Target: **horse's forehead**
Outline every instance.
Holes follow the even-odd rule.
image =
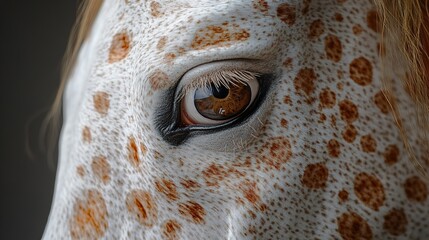
[[[326,28],[335,31],[350,31],[354,26],[357,32],[367,20],[367,15],[372,7],[369,3],[362,4],[356,3],[351,4],[363,8],[350,10],[344,6],[344,1],[322,0],[312,4],[318,8],[310,8],[311,1],[298,1],[294,0],[282,1],[267,1],[263,0],[245,1],[192,1],[188,0],[176,1],[127,1],[119,3],[118,12],[109,16],[110,20],[116,25],[114,32],[106,31],[105,38],[106,44],[113,46],[119,46],[124,37],[133,44],[131,54],[127,56],[128,64],[138,69],[147,66],[144,74],[160,76],[161,71],[163,75],[170,75],[159,68],[171,68],[169,72],[179,71],[200,64],[201,60],[210,61],[233,58],[258,58],[265,59],[276,56],[285,57],[275,51],[289,52],[293,53],[298,45],[313,42],[323,34]],[[335,55],[341,45],[356,44],[362,44],[355,42],[349,43],[348,36],[344,36],[341,43],[337,36],[333,34],[329,39],[331,50],[331,55]],[[179,76],[169,76],[164,83],[164,88],[175,84]],[[352,26],[353,21],[343,21],[343,14],[350,14],[349,18],[356,16],[356,25]],[[118,71],[117,66],[107,64],[106,67]],[[299,65],[290,65],[293,71],[297,71]],[[195,57],[194,52],[198,52],[200,62]],[[342,27],[337,30],[338,22],[342,22]],[[108,49],[103,45],[103,52]],[[318,59],[310,59],[314,62]]]

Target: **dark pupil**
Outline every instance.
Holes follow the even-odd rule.
[[[211,86],[213,96],[216,98],[221,99],[223,99],[227,97],[229,93],[229,89],[228,89],[224,86],[216,87],[213,83]]]

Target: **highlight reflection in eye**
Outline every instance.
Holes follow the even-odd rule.
[[[195,125],[213,125],[225,123],[239,116],[251,106],[259,91],[258,74],[246,71],[228,70],[209,75],[199,79],[195,85],[184,89],[183,98],[181,102],[181,124],[186,126]]]

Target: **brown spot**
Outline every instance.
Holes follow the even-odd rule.
[[[135,140],[132,136],[131,138],[130,136],[127,148],[128,150],[128,159],[133,166],[135,167],[139,167],[140,161],[138,152],[138,148]]]
[[[96,92],[93,96],[93,101],[95,110],[100,114],[103,116],[106,116],[108,112],[110,105],[110,101],[109,99],[110,95],[105,92]]]
[[[197,224],[202,224],[205,222],[204,219],[206,213],[205,212],[204,208],[199,204],[193,201],[187,201],[189,202],[178,204],[179,209],[179,213],[188,220]]]
[[[150,4],[150,12],[152,16],[156,17],[160,17],[162,15],[161,10],[160,12],[161,7],[160,3],[156,2],[157,1],[152,1]]]
[[[372,81],[373,73],[372,66],[370,61],[363,57],[359,57],[359,58],[354,59],[350,64],[349,68],[350,78],[359,85],[364,86],[369,85]]]
[[[179,47],[177,50],[178,54],[180,55],[184,55],[185,54],[187,50],[183,47]]]
[[[380,180],[376,176],[365,173],[359,173],[354,180],[354,190],[357,197],[368,207],[376,211],[384,204],[385,198],[384,188]]]
[[[90,143],[92,139],[91,134],[90,128],[87,126],[85,126],[82,131],[82,136],[83,142],[88,143]]]
[[[228,173],[224,167],[220,165],[216,164],[212,164],[203,171],[202,172],[204,178],[207,186],[219,186],[219,182],[223,180],[227,175],[228,177]]]
[[[162,179],[155,182],[155,187],[158,192],[162,193],[169,199],[173,201],[177,200],[178,198],[178,193],[176,189],[176,186],[173,181],[166,179]]]
[[[277,9],[277,15],[280,19],[282,21],[290,26],[291,26],[295,23],[296,19],[296,11],[295,7],[287,3],[283,3],[279,5]]]
[[[130,38],[128,34],[124,32],[120,33],[118,33],[114,36],[110,46],[109,53],[108,62],[110,63],[114,63],[122,60],[127,57],[131,47],[130,44]]]
[[[345,190],[344,189],[340,191],[339,190],[338,196],[340,203],[344,203],[344,202],[348,201],[349,197],[349,193]]]
[[[140,144],[141,153],[143,156],[146,155],[147,151],[147,148],[145,144],[143,143]]]
[[[335,13],[334,18],[336,21],[341,22],[342,22],[344,18],[341,13]]]
[[[336,128],[336,119],[335,115],[331,115],[331,126],[334,128]]]
[[[362,25],[357,24],[353,26],[352,29],[353,33],[356,35],[357,35],[361,34],[363,30],[361,26]]]
[[[398,162],[399,153],[399,148],[395,145],[390,145],[388,146],[387,146],[383,154],[385,163],[389,165],[391,165],[397,162]]]
[[[308,37],[311,39],[315,39],[320,37],[324,32],[324,24],[322,20],[318,19],[318,20],[313,21],[310,26],[310,31],[309,29]]]
[[[156,46],[156,48],[160,51],[164,50],[165,44],[166,46],[167,38],[168,37],[164,36],[160,38]]]
[[[287,69],[291,69],[293,65],[293,59],[289,57],[288,59],[287,57],[283,63],[283,66]]]
[[[162,234],[164,239],[171,240],[175,240],[179,239],[179,234],[181,230],[181,224],[175,220],[171,219],[164,222],[161,228],[162,228]]]
[[[91,167],[93,172],[95,176],[105,184],[106,184],[109,182],[110,178],[110,165],[104,156],[97,156],[92,159],[92,162]]]
[[[299,71],[294,80],[294,85],[297,92],[303,92],[308,96],[310,96],[314,91],[315,85],[314,83],[316,79],[316,75],[313,69],[309,68],[304,68]]]
[[[370,227],[366,221],[360,216],[354,212],[350,212],[344,213],[337,219],[338,230],[343,240],[368,240],[372,239],[372,231]]]
[[[377,144],[375,139],[369,134],[367,135],[362,136],[360,141],[361,145],[363,151],[368,153],[377,151],[376,150]]]
[[[325,37],[325,50],[327,58],[335,62],[339,62],[341,60],[342,54],[342,45],[338,37],[334,35],[329,34],[329,35]]]
[[[79,176],[83,178],[84,177],[86,173],[85,169],[83,165],[80,165],[76,167],[76,171]]]
[[[419,177],[415,176],[414,176],[407,179],[404,184],[404,187],[407,198],[412,201],[423,202],[425,202],[428,196],[428,189],[425,183]]]
[[[132,190],[127,196],[126,201],[126,205],[128,210],[138,221],[141,224],[148,227],[152,227],[157,221],[158,214],[157,207],[156,203],[154,202],[150,193],[146,191],[142,190]]]
[[[280,122],[280,123],[283,128],[287,128],[288,124],[287,120],[283,118],[282,118]]]
[[[256,205],[258,204],[260,200],[259,191],[256,185],[256,182],[252,182],[247,181],[240,183],[239,188],[242,192],[245,199],[246,198],[251,204]]]
[[[303,3],[302,14],[305,15],[309,12],[311,0],[303,0]]]
[[[302,184],[307,187],[313,189],[324,188],[326,185],[327,179],[328,181],[329,172],[328,168],[322,163],[317,163],[315,164],[309,164],[305,169],[304,174],[301,180]]]
[[[334,157],[339,157],[340,153],[340,145],[338,141],[334,139],[332,139],[328,141],[327,145],[329,156]]]
[[[265,14],[269,13],[268,12],[269,7],[267,1],[263,0],[254,0],[253,3],[253,7],[258,10]]]
[[[161,153],[155,150],[153,152],[153,157],[157,160],[163,159],[164,157]]]
[[[351,101],[346,99],[347,100],[343,100],[339,103],[339,107],[341,118],[342,120],[348,123],[351,123],[358,119],[359,115],[357,106]]]
[[[408,223],[406,215],[403,209],[395,209],[395,208],[391,210],[384,216],[384,220],[383,227],[386,231],[392,235],[397,236],[404,234],[406,231],[407,225]]]
[[[328,88],[324,89],[323,89],[319,95],[320,100],[322,108],[331,108],[335,106],[336,102],[336,97],[335,93]]]
[[[280,170],[281,166],[285,163],[289,161],[290,157],[292,156],[291,147],[290,143],[288,139],[283,137],[274,137],[270,139],[262,146],[262,150],[267,153],[263,154],[261,154],[262,156],[262,161],[266,164],[278,170]]]
[[[168,87],[171,83],[169,80],[168,76],[163,72],[159,70],[154,71],[149,77],[149,81],[151,86],[153,90],[163,89]]]
[[[292,100],[290,96],[285,96],[283,100],[283,103],[290,105],[292,105]]]
[[[227,23],[223,25],[210,25],[203,29],[199,29],[195,34],[194,38],[191,44],[191,48],[198,50],[205,49],[205,48],[217,46],[218,47],[225,47],[230,46],[232,42],[244,41],[248,39],[251,34],[246,30],[235,26],[231,26]]]
[[[185,179],[181,181],[181,185],[186,189],[190,191],[195,191],[199,190],[201,186],[200,185],[198,182],[188,179]]]
[[[171,62],[176,58],[176,54],[172,53],[169,53],[165,54],[164,58],[167,62]]]
[[[389,102],[388,102],[386,97],[382,91],[379,91],[374,97],[374,101],[375,105],[379,108],[381,112],[385,114],[389,113],[390,109],[390,107]]]
[[[367,13],[367,19],[366,17],[367,22],[367,26],[371,29],[376,32],[379,32],[380,28],[378,19],[378,15],[376,10],[372,10]]]
[[[100,192],[96,190],[87,190],[84,194],[83,199],[77,199],[74,204],[73,211],[73,215],[70,220],[69,224],[70,228],[70,234],[73,239],[97,239],[103,237],[108,226],[108,214],[104,198]]]
[[[354,142],[356,138],[357,132],[356,128],[353,125],[349,124],[351,125],[347,125],[347,126],[342,133],[344,140],[350,143]]]

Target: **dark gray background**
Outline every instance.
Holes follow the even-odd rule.
[[[0,182],[0,239],[40,239],[48,216],[53,190],[55,174],[55,167],[49,168],[47,156],[41,153],[38,144],[38,137],[42,119],[54,98],[59,82],[60,65],[77,8],[77,0],[49,0],[23,1],[9,0],[1,2],[1,30],[0,34],[1,58],[1,109]],[[27,154],[25,144],[27,134],[29,138],[30,145],[34,152],[32,160]]]

